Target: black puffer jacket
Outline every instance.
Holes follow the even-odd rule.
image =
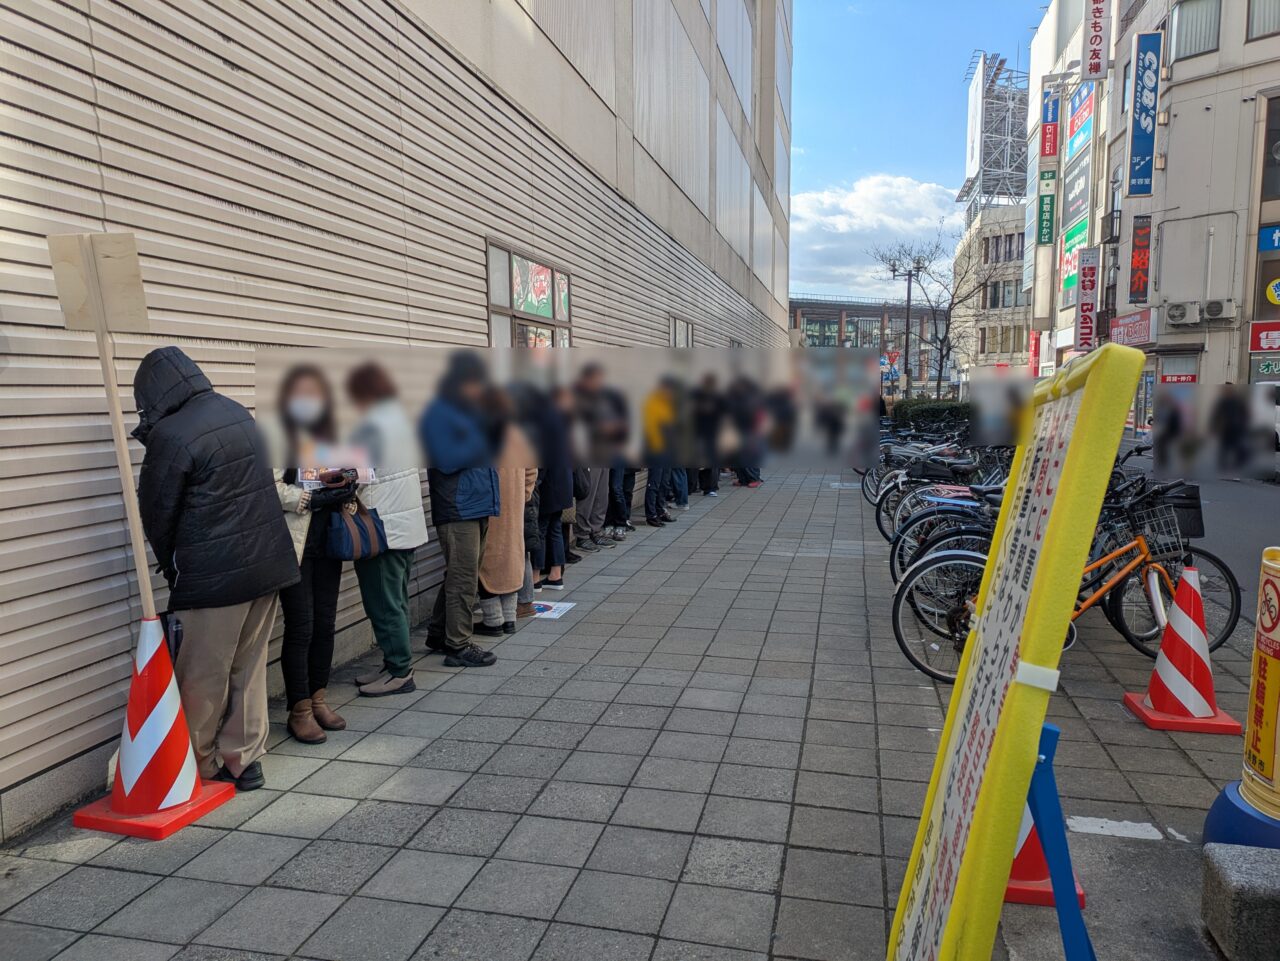
[[[231,606],[269,594],[299,581],[298,564],[275,487],[270,462],[252,417],[241,405],[214,392],[202,370],[176,346],[154,350],[143,359],[133,382],[140,424],[133,434],[146,447],[138,491],[144,531],[170,587],[169,608],[176,610]]]

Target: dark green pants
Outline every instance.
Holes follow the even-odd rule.
[[[446,566],[445,579],[438,591],[428,626],[429,639],[453,649],[458,649],[470,643],[473,634],[474,610],[478,596],[478,572],[486,542],[488,518],[447,523],[436,526],[437,539],[445,559]]]
[[[364,607],[373,629],[376,641],[382,651],[386,670],[396,677],[405,677],[411,670],[409,579],[414,551],[392,549],[370,558],[354,562]]]

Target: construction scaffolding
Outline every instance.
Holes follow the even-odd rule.
[[[1025,199],[1027,170],[1026,138],[1028,102],[1028,77],[1025,72],[1011,69],[1002,55],[975,50],[965,77],[970,82],[966,179],[957,196],[957,202],[966,204],[966,224],[971,224],[980,210],[993,205],[1020,203]]]

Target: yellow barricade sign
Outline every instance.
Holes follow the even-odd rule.
[[[1110,472],[1144,361],[1140,351],[1110,344],[1065,366],[1056,376],[1038,385],[1025,421],[976,604],[974,623],[961,663],[887,949],[889,961],[989,961],[1047,707]]]
[[[1243,775],[1240,788],[1241,794],[1252,806],[1273,818],[1280,819],[1280,784],[1277,780],[1277,771],[1280,767],[1280,745],[1277,741],[1277,716],[1280,711],[1280,547],[1271,547],[1263,552],[1259,591],[1248,715],[1246,722]]]

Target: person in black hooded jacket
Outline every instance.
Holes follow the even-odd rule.
[[[138,491],[143,528],[169,587],[169,607],[183,624],[184,638],[175,663],[176,678],[201,777],[235,782],[240,790],[252,790],[264,784],[259,758],[265,753],[268,731],[266,675],[268,638],[273,624],[279,590],[299,581],[298,563],[280,505],[268,456],[251,414],[241,405],[214,392],[204,372],[176,346],[153,350],[143,359],[133,381],[139,424],[133,434],[145,447]]]

